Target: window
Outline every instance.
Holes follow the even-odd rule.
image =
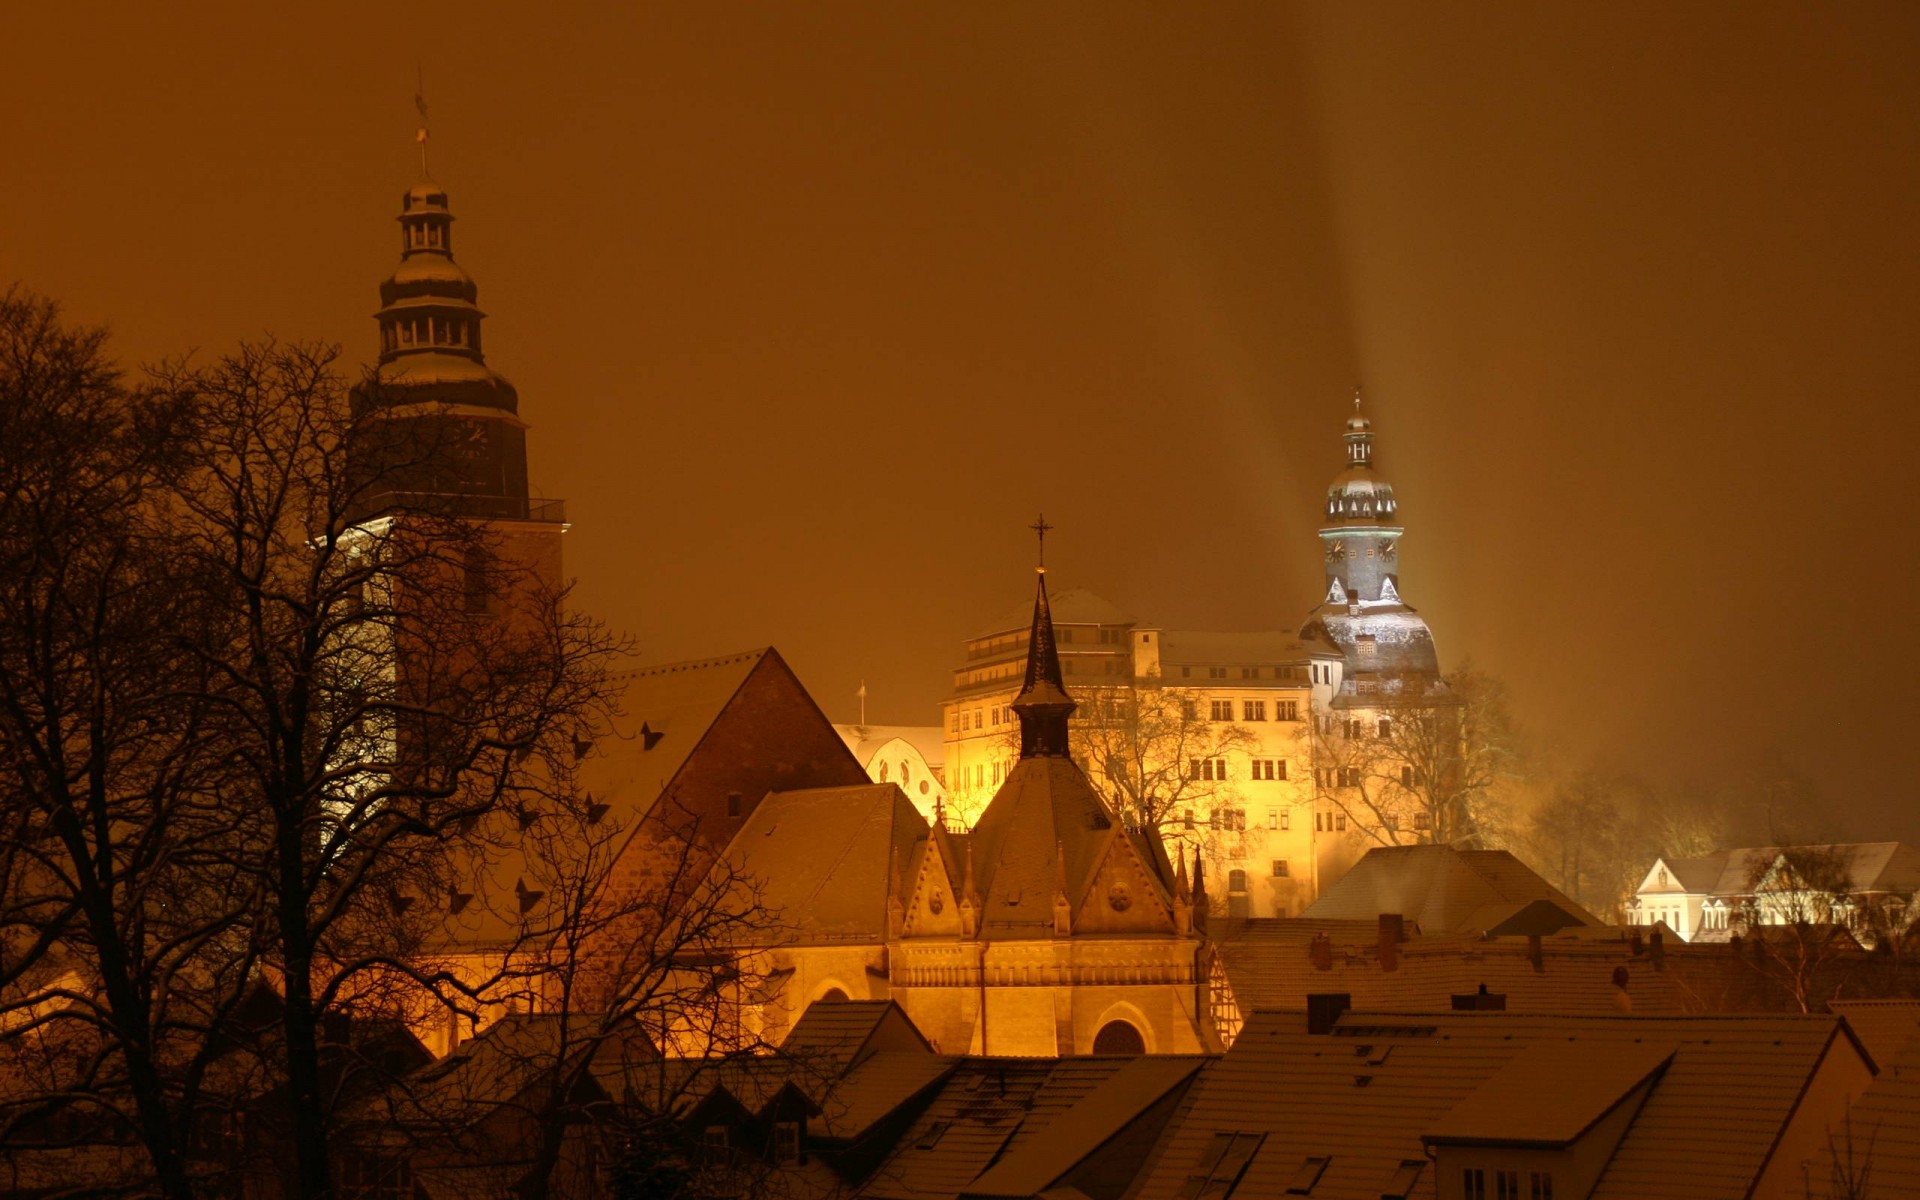
[[[1345,723],[1346,738],[1357,740],[1363,736],[1363,721],[1349,718]]]
[[[1246,872],[1240,868],[1229,871],[1228,886],[1230,892],[1245,892],[1247,888],[1247,881]]]
[[[1275,878],[1290,878],[1290,873],[1288,860],[1282,859],[1271,860],[1271,875]]]
[[[1411,766],[1402,766],[1400,774],[1400,780],[1402,788],[1413,789],[1415,782],[1415,772]]]
[[[1464,1200],[1486,1200],[1485,1172],[1477,1168],[1465,1168],[1463,1173],[1461,1194]]]
[[[1426,1160],[1402,1160],[1399,1167],[1382,1190],[1382,1200],[1405,1200],[1412,1192],[1426,1164]]]
[[[1669,873],[1663,866],[1657,872],[1657,882],[1658,886],[1664,887],[1669,885]]]
[[[1390,738],[1392,731],[1392,721],[1388,718],[1380,718],[1377,724],[1377,730],[1378,736],[1382,739]]]
[[[1415,813],[1414,818],[1414,826],[1417,831],[1430,832],[1433,825],[1432,816],[1429,811],[1422,810]]]
[[[1334,824],[1335,831],[1339,831],[1343,832],[1347,830],[1347,814],[1343,811],[1333,814]]]
[[[1275,719],[1281,721],[1298,721],[1298,702],[1291,700],[1277,701]]]
[[[950,732],[957,735],[961,730],[961,714],[957,712],[950,714]]]
[[[1271,830],[1276,830],[1280,828],[1281,809],[1275,808],[1269,808],[1267,812],[1267,828]]]
[[[1530,1181],[1529,1200],[1553,1200],[1552,1174],[1548,1172],[1535,1171],[1530,1173]]]
[[[1519,1171],[1510,1169],[1501,1169],[1495,1171],[1495,1200],[1522,1200],[1520,1192]]]
[[[1310,1195],[1330,1162],[1330,1156],[1308,1156],[1289,1180],[1285,1190],[1286,1195]]]
[[[1227,763],[1224,758],[1194,758],[1189,761],[1188,779],[1196,781],[1224,781],[1228,779]]]
[[[1204,1147],[1178,1195],[1178,1200],[1224,1200],[1232,1194],[1247,1166],[1266,1135],[1262,1133],[1216,1132],[1208,1145]]]
[[[467,613],[476,614],[488,612],[490,589],[487,555],[485,550],[478,547],[469,547],[464,553],[464,608]]]
[[[1242,678],[1247,679],[1255,679],[1259,678],[1259,667],[1244,667],[1242,670]]]
[[[1208,677],[1214,679],[1226,679],[1228,670],[1224,667],[1210,667],[1208,670]]]
[[[1326,832],[1325,823],[1326,814],[1315,813],[1315,832]]]
[[[1233,718],[1233,704],[1231,700],[1216,700],[1211,701],[1210,712],[1210,720],[1217,722],[1231,722]]]
[[[1361,770],[1356,767],[1342,767],[1337,769],[1337,784],[1341,787],[1359,787],[1361,783]]]
[[[1266,702],[1262,700],[1244,700],[1242,706],[1243,720],[1250,722],[1266,720]]]
[[[774,1127],[774,1143],[775,1161],[782,1163],[798,1162],[800,1157],[801,1124],[796,1121],[777,1121]]]
[[[413,1193],[410,1164],[406,1158],[376,1154],[348,1154],[336,1161],[338,1191],[343,1200],[409,1200]]]
[[[972,714],[972,728],[976,730],[983,728],[983,715],[981,709],[975,708]]]
[[[1244,808],[1228,806],[1213,808],[1211,816],[1211,827],[1218,831],[1244,831],[1246,827],[1246,817]]]
[[[1285,760],[1275,760],[1257,759],[1250,762],[1250,778],[1256,780],[1265,780],[1272,781],[1288,779]]]
[[[1290,816],[1290,811],[1284,809],[1279,812],[1279,829],[1283,830],[1290,830],[1291,825]]]

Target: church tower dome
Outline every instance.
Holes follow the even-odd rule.
[[[353,394],[357,415],[383,424],[382,434],[370,440],[370,455],[380,461],[391,502],[430,505],[450,513],[485,519],[552,522],[565,521],[560,503],[529,498],[526,423],[519,418],[517,389],[485,362],[481,327],[486,314],[477,306],[478,286],[453,257],[451,230],[454,218],[446,190],[423,174],[423,178],[403,193],[400,207],[401,261],[379,285],[379,353],[376,367]]]

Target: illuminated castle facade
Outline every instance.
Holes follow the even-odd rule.
[[[1391,486],[1375,471],[1372,422],[1356,411],[1344,429],[1346,463],[1329,488],[1320,536],[1327,589],[1298,632],[1187,632],[1141,623],[1115,605],[1082,589],[1063,592],[1055,607],[1065,681],[1084,704],[1073,753],[1108,798],[1127,796],[1131,787],[1112,778],[1117,769],[1140,775],[1167,803],[1146,816],[1173,843],[1201,851],[1213,875],[1213,906],[1222,916],[1295,917],[1372,845],[1425,840],[1419,813],[1398,814],[1398,767],[1359,763],[1363,742],[1375,742],[1390,710],[1445,702],[1431,630],[1399,593],[1399,545],[1403,532]],[[1011,613],[968,640],[943,709],[950,810],[964,822],[974,819],[1017,763],[1014,700],[1028,641],[1020,622]],[[1146,747],[1132,761],[1111,764],[1110,744],[1128,739]],[[1173,694],[1182,710],[1155,701],[1155,694]]]

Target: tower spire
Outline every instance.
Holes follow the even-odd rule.
[[[430,178],[428,159],[429,125],[429,112],[424,92],[423,68],[416,63],[416,90],[414,101],[419,119],[416,135],[420,156],[422,181]]]
[[[1068,720],[1077,706],[1065,689],[1047,592],[1044,562],[1036,568],[1037,589],[1025,673],[1021,691],[1011,705],[1021,724],[1021,758],[1048,757],[1069,757]],[[1050,528],[1042,516],[1034,525],[1043,552],[1045,534]]]

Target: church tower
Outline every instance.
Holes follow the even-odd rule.
[[[1156,832],[1128,829],[1102,800],[1070,754],[1070,720],[1076,705],[1064,686],[1043,567],[1039,569],[1023,686],[1012,706],[1020,725],[1020,757],[971,831],[957,832],[938,820],[899,888],[897,933],[889,945],[893,992],[918,1025],[947,1052],[1031,1056],[1101,1053],[1194,1053],[1220,1045],[1210,1020],[1204,945],[1183,871],[1176,873]]]
[[[514,578],[556,592],[562,579],[560,536],[566,528],[562,501],[531,497],[527,478],[527,423],[520,418],[517,389],[485,362],[477,285],[453,258],[451,230],[454,220],[445,190],[425,177],[403,193],[400,215],[401,261],[379,287],[379,359],[371,377],[354,390],[355,415],[371,433],[364,446],[361,469],[380,474],[380,483],[368,489],[368,517],[391,508],[410,509],[482,523],[488,531],[492,556],[512,563]],[[470,588],[476,597],[486,589],[476,582]]]

